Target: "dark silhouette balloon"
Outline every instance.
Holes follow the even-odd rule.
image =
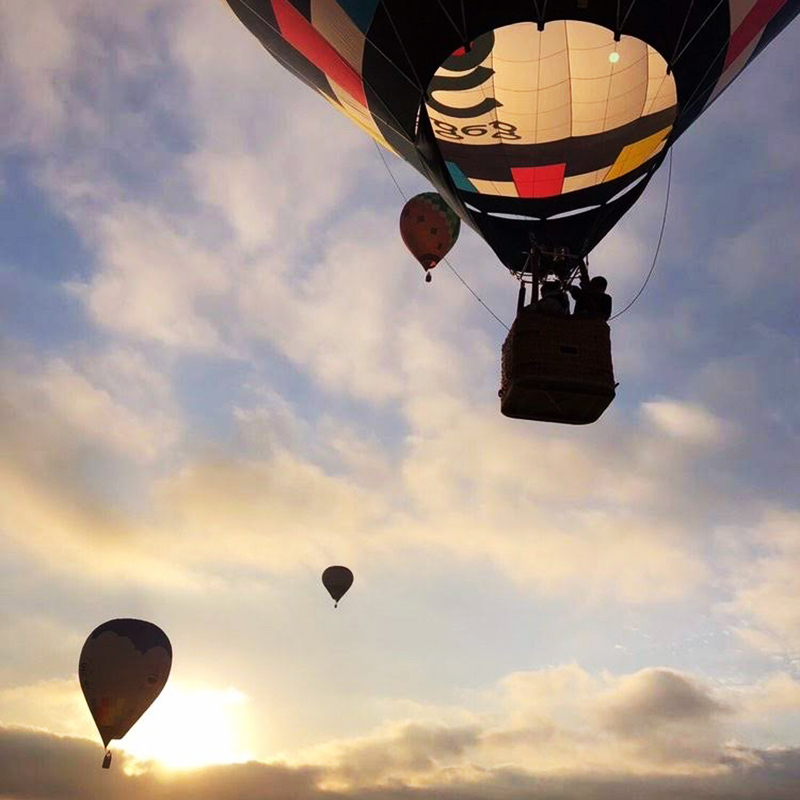
[[[349,589],[354,581],[353,574],[350,569],[344,566],[334,565],[325,569],[322,575],[322,582],[325,587],[335,602],[335,607],[338,607],[338,602]]]
[[[166,634],[155,624],[135,619],[115,619],[100,625],[88,637],[81,651],[79,662],[79,677],[80,685],[105,747],[114,739],[121,739],[136,722],[162,691],[170,672],[172,660],[172,647]],[[103,768],[109,768],[112,754],[107,750],[103,763]]]
[[[400,230],[402,238],[408,249],[426,271],[426,281],[430,281],[430,272],[450,250],[457,240],[460,230],[460,219],[437,192],[425,192],[417,195],[408,200],[402,211],[400,219]]]

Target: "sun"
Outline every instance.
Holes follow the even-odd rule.
[[[111,746],[127,752],[139,761],[153,760],[170,769],[181,770],[223,763],[239,763],[252,759],[252,755],[245,747],[243,731],[243,716],[247,702],[247,696],[232,687],[223,689],[190,687],[170,684],[121,742],[112,742]]]

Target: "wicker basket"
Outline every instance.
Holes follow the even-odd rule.
[[[586,424],[596,421],[615,397],[615,385],[611,355],[610,329],[607,323],[601,320],[570,317],[544,316],[527,306],[516,319],[503,345],[502,352],[500,397],[502,413],[507,417],[574,424]]]

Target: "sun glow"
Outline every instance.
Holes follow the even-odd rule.
[[[122,741],[111,743],[111,748],[123,749],[139,761],[153,760],[171,769],[189,769],[213,764],[245,762],[254,756],[243,747],[243,714],[248,697],[234,688],[214,689],[168,685],[160,696]]]

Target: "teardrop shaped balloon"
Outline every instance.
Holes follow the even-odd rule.
[[[166,634],[155,624],[135,619],[114,619],[99,626],[88,637],[81,651],[79,662],[79,680],[85,698],[105,747],[113,739],[121,739],[136,722],[162,691],[170,672],[172,660],[172,647]],[[107,767],[110,762],[110,753],[107,753],[102,766]]]
[[[425,192],[417,195],[408,200],[402,211],[400,219],[400,231],[404,242],[409,250],[427,272],[435,267],[454,245],[460,232],[460,220],[439,194],[434,192]],[[426,273],[426,281],[431,278]]]
[[[352,585],[354,579],[353,574],[350,569],[344,566],[334,565],[325,569],[322,575],[322,582],[325,587],[335,602],[335,607],[337,607],[339,601]]]

